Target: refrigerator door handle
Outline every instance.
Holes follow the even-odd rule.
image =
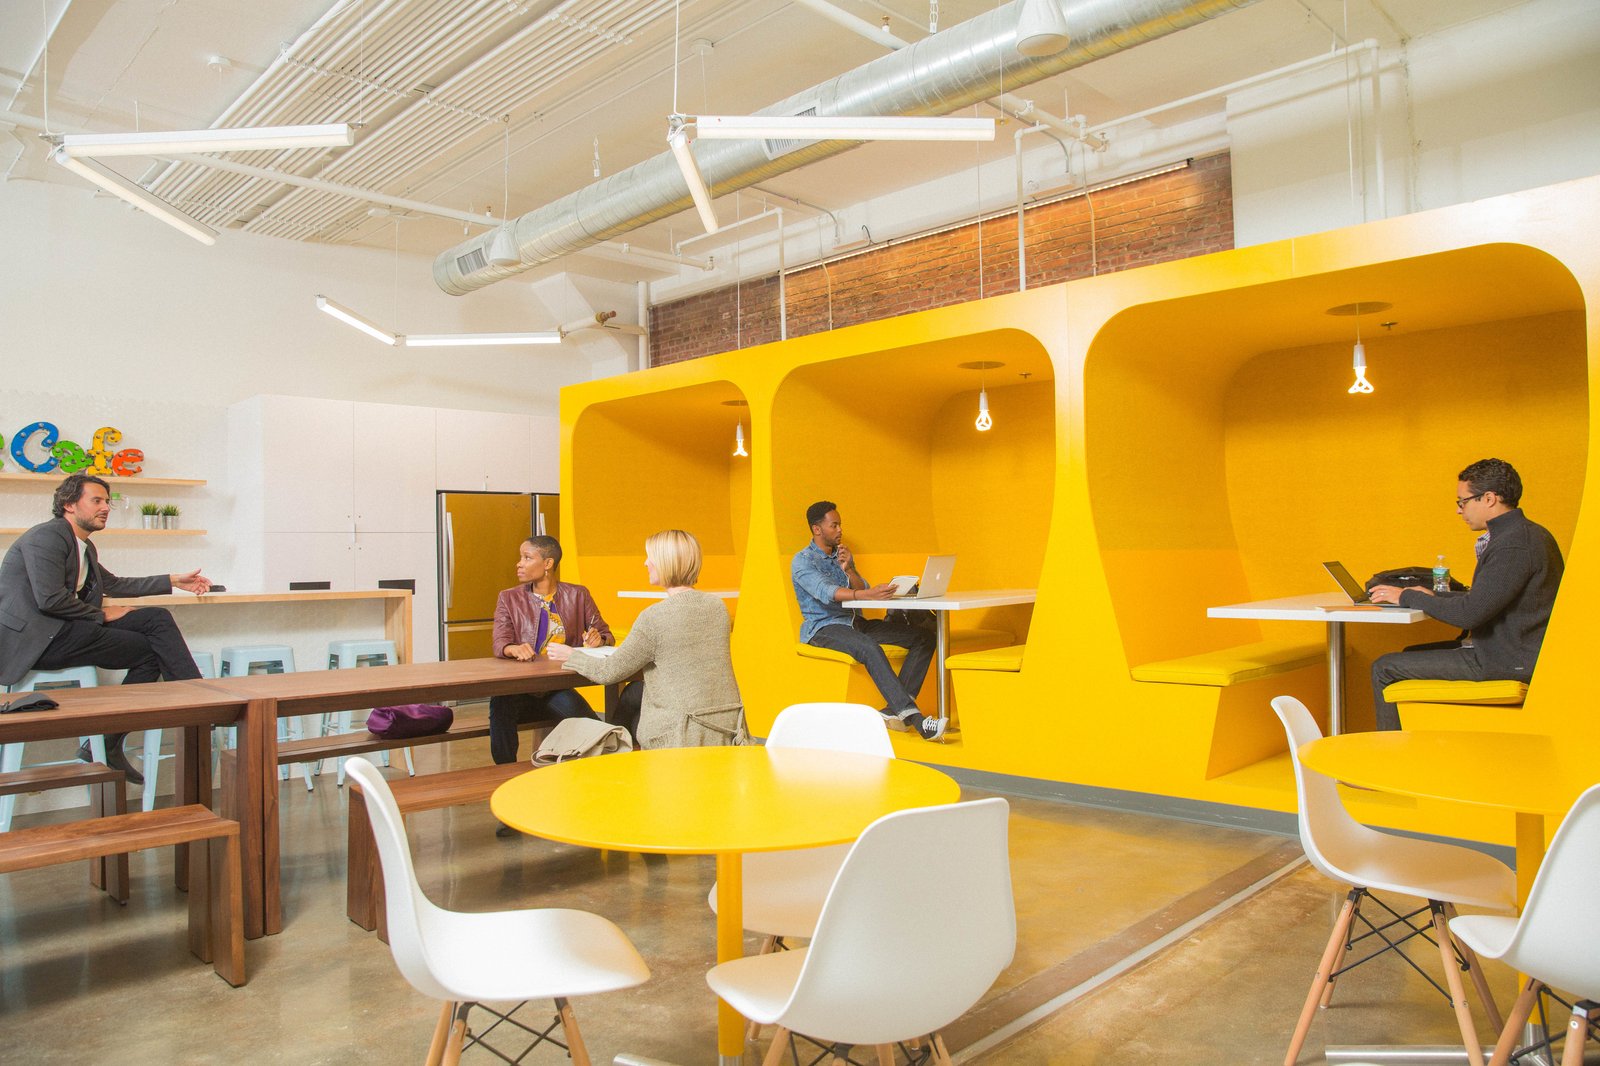
[[[447,509],[444,516],[445,538],[445,606],[447,610],[453,607],[453,592],[455,561],[453,529],[453,521],[450,513]]]

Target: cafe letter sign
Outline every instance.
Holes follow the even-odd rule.
[[[122,437],[121,432],[114,427],[101,427],[94,433],[91,449],[86,450],[74,441],[61,439],[57,426],[47,421],[39,421],[24,427],[13,434],[9,447],[9,454],[19,467],[29,472],[45,474],[59,469],[64,474],[86,473],[102,476],[131,477],[141,472],[145,455],[140,449],[130,448],[115,450]],[[45,457],[37,461],[28,454],[29,444],[35,442]],[[0,446],[5,444],[4,436],[0,434]]]

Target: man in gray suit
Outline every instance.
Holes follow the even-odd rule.
[[[66,478],[54,493],[54,519],[34,526],[19,536],[0,562],[0,684],[14,685],[30,670],[56,670],[79,666],[127,670],[124,684],[198,678],[200,674],[176,625],[167,609],[102,605],[105,596],[132,597],[169,594],[174,588],[199,594],[207,591],[212,583],[197,570],[192,573],[120,579],[100,564],[91,536],[105,527],[110,507],[110,484],[94,475],[75,474]],[[137,786],[144,780],[122,753],[125,734],[107,735],[107,762]],[[87,760],[86,747],[78,753]]]

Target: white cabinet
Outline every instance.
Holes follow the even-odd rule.
[[[437,486],[440,490],[517,492],[554,491],[556,485],[536,485],[532,419],[526,415],[441,409],[436,412],[436,442]]]
[[[312,581],[328,581],[333,591],[355,590],[355,544],[350,530],[340,533],[300,532],[267,532],[263,538],[263,592],[287,592],[291,582]]]
[[[436,526],[434,489],[436,482],[435,410],[430,408],[357,402],[352,405],[352,454],[354,524],[358,532],[433,533]]]
[[[298,397],[262,396],[245,403],[255,405],[252,430],[258,432],[264,532],[348,532],[351,526],[353,477],[351,458],[353,429],[350,402]]]
[[[438,659],[438,610],[436,542],[432,533],[370,533],[363,531],[357,535],[354,553],[354,581],[356,589],[378,588],[381,581],[415,580],[415,595],[413,601],[413,662],[432,662]]]

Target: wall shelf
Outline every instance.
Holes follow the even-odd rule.
[[[109,527],[96,533],[95,536],[140,536],[144,537],[157,536],[203,536],[207,534],[207,530],[186,528],[176,529],[154,529]],[[16,536],[26,531],[24,527],[0,528],[0,536]]]
[[[168,478],[139,476],[131,477],[106,476],[103,478],[115,488],[138,485],[173,487],[202,486],[208,482],[204,479]],[[0,483],[9,483],[51,485],[59,484],[64,476],[56,473],[21,473],[0,471]]]

